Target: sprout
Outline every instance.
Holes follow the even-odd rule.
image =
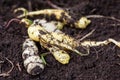
[[[24,23],[25,23],[26,27],[29,27],[33,22],[31,20],[24,18],[19,22]]]

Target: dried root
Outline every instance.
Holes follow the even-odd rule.
[[[87,15],[86,18],[105,18],[110,19],[115,21],[120,22],[120,19],[118,19],[114,17],[107,16],[99,15]]]
[[[112,20],[118,22],[118,24],[110,24],[108,25],[115,26],[119,26],[120,25],[119,22],[120,24],[120,19],[116,18],[112,16],[108,16],[100,15],[88,15],[84,17],[89,18],[98,18],[98,19],[100,18],[104,18]]]
[[[12,71],[14,67],[14,65],[12,61],[11,62],[8,58],[4,58],[11,64],[11,66],[10,70],[9,70],[6,72],[0,74],[0,76],[4,77],[9,76]]]
[[[5,26],[5,28],[9,28],[7,27],[12,23],[10,22],[17,21],[15,22],[20,22],[20,20],[15,18],[12,19],[6,24],[2,26]]]
[[[19,71],[21,72],[22,70],[19,63],[17,63],[16,66],[17,66]]]
[[[120,47],[120,42],[115,40],[111,38],[108,39],[103,41],[84,41],[79,44],[82,46],[91,46],[89,47],[102,46],[110,44],[108,43],[113,43],[117,46]]]
[[[57,9],[61,9],[63,8],[59,7],[51,2],[50,0],[47,0],[48,5],[49,5],[54,8]]]

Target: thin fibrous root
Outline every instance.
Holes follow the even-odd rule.
[[[4,25],[6,29],[7,27],[8,29],[8,26],[12,23],[10,22],[17,21],[15,22],[20,22],[21,20],[14,18],[12,19],[8,22],[8,23]]]
[[[17,66],[19,71],[21,72],[22,70],[20,66],[19,62],[15,65]]]
[[[88,33],[80,39],[79,38],[78,42],[82,41],[86,38],[93,34],[93,32],[96,30],[94,29]]]
[[[32,5],[31,0],[28,0],[27,2],[29,11],[32,11]]]
[[[47,0],[48,5],[49,5],[54,8],[57,9],[61,9],[64,10],[62,8],[54,4],[49,0]]]
[[[1,74],[2,63],[3,65],[4,61],[0,61],[0,72]]]
[[[118,19],[112,16],[108,16],[98,15],[88,15],[84,17],[89,18],[105,18],[110,19],[115,21],[120,22],[120,19]]]
[[[115,40],[111,38],[108,39],[103,41],[84,41],[79,44],[82,46],[87,46],[91,47],[100,46],[108,45],[109,43],[113,43],[120,48],[120,42]]]
[[[12,71],[14,67],[14,65],[12,61],[11,62],[8,58],[4,58],[11,64],[11,66],[10,70],[9,70],[6,72],[0,74],[0,76],[4,77],[9,76]]]

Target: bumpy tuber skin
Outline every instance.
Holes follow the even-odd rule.
[[[52,32],[62,33],[63,32],[59,30],[63,28],[63,24],[61,22],[55,21],[50,21],[48,22],[47,20],[43,19],[37,19],[35,20],[34,20],[33,24],[41,25],[41,27],[43,27],[46,31],[51,32]]]
[[[71,25],[69,26],[81,29],[85,29],[91,22],[91,20],[89,20],[85,17],[82,17],[78,20],[74,20],[69,14],[69,13],[64,10],[58,9],[46,9],[37,11],[33,11],[29,12],[25,9],[23,8],[17,8],[19,9],[15,9],[14,12],[23,11],[23,14],[22,14],[16,17],[18,18],[22,18],[27,16],[31,16],[40,15],[38,16],[43,15],[48,15],[46,16],[50,17],[54,16],[57,21],[59,21],[59,23],[58,23],[60,30],[64,25]],[[62,24],[63,26],[61,26]]]
[[[23,44],[23,50],[22,57],[24,61],[24,66],[27,70],[28,73],[32,75],[36,75],[41,73],[44,69],[44,65],[42,59],[41,60],[38,54],[38,49],[34,42],[35,41],[33,41],[30,39],[26,39],[24,43]]]
[[[42,46],[46,48],[52,53],[56,60],[63,64],[67,64],[69,61],[70,60],[70,56],[67,54],[66,50],[70,50],[77,53],[82,56],[86,56],[89,54],[83,54],[75,48],[79,46],[79,45],[76,40],[68,35],[65,34],[58,29],[56,28],[55,24],[52,23],[48,23],[44,20],[35,20],[32,25],[31,24],[28,28],[28,34],[30,38],[31,39],[35,41],[40,42],[41,46]],[[50,30],[49,28],[51,27],[54,28]],[[25,24],[28,20],[25,23],[25,19],[24,22]],[[48,26],[48,24],[50,25],[52,26]],[[58,54],[58,55],[56,54],[57,52]],[[55,49],[58,48],[57,50]],[[64,56],[64,60],[63,58]]]
[[[29,27],[28,28],[28,34],[31,39],[35,41],[39,41],[41,44],[41,42],[47,44],[51,45],[55,45],[63,49],[63,50],[68,49],[66,50],[70,50],[77,53],[82,56],[85,56],[89,54],[83,54],[75,48],[79,46],[79,43],[73,38],[68,35],[67,35],[63,33],[53,32],[49,32],[43,27],[41,27],[41,25],[34,23]]]
[[[66,51],[58,49],[60,50],[56,51],[51,51],[56,60],[63,64],[68,64],[70,59],[70,57],[68,53]],[[53,49],[54,49],[54,48],[53,47]]]
[[[70,57],[67,53],[66,50],[70,50],[77,53],[82,56],[86,56],[90,53],[86,54],[83,54],[79,51],[76,49],[79,45],[75,39],[67,35],[60,31],[60,29],[62,29],[64,25],[68,24],[73,27],[74,25],[77,28],[82,28],[80,29],[86,28],[86,27],[90,22],[91,21],[86,18],[85,17],[75,22],[67,12],[63,10],[53,9],[47,9],[33,12],[29,12],[23,8],[19,8],[14,11],[16,12],[20,10],[24,12],[25,13],[17,17],[19,18],[28,16],[39,15],[48,15],[50,18],[53,14],[57,20],[60,20],[58,21],[52,21],[48,22],[45,20],[38,20],[40,19],[34,20],[34,22],[31,21],[26,19],[26,18],[20,21],[25,23],[27,28],[28,28],[28,34],[30,38],[31,39],[35,41],[40,42],[40,44],[44,44],[42,46],[46,45],[47,44],[51,46],[52,47],[46,47],[53,55],[57,61],[58,59],[58,61],[63,64],[67,64],[69,61]],[[56,51],[51,50],[54,49],[55,49]],[[56,49],[57,46],[58,49],[57,50]],[[66,62],[65,60],[66,58]]]
[[[78,28],[82,29],[86,29],[86,28],[91,22],[91,20],[89,20],[85,17],[81,17],[76,23],[75,21],[75,27]]]
[[[48,44],[41,42],[39,43],[45,48],[49,50],[55,58],[56,60],[62,64],[68,64],[70,59],[70,58],[69,54],[65,51],[55,46],[51,45],[51,46]],[[49,46],[48,47],[48,45],[49,45]]]

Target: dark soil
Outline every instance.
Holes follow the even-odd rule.
[[[27,73],[23,65],[23,60],[21,56],[22,52],[22,44],[24,41],[27,35],[26,28],[22,25],[16,22],[12,22],[6,30],[4,26],[3,25],[5,24],[11,19],[16,17],[16,14],[13,13],[14,9],[18,8],[19,7],[23,7],[29,10],[38,10],[42,9],[53,8],[49,5],[48,5],[46,0],[4,0],[0,0],[0,60],[4,62],[1,67],[1,73],[8,71],[11,67],[10,63],[4,58],[7,58],[12,61],[14,65],[14,69],[11,72],[9,76],[5,77],[1,76],[0,80],[120,80],[120,56],[119,58],[120,52],[120,48],[119,48],[113,44],[112,43],[106,46],[95,47],[91,47],[90,51],[90,55],[85,57],[82,57],[72,52],[70,52],[71,58],[70,63],[66,65],[63,65],[56,61],[52,55],[49,55],[45,57],[46,60],[49,65],[46,66],[45,69],[42,74],[40,74],[36,76],[32,76]],[[108,16],[113,16],[119,19],[120,17],[120,1],[118,0],[56,0],[51,0],[52,2],[62,8],[67,9],[68,9],[71,15],[76,19],[80,18],[81,16],[94,14],[98,14]],[[91,30],[96,29],[94,33],[90,36],[85,39],[86,40],[94,40],[98,41],[105,40],[109,38],[113,38],[116,40],[120,41],[120,22],[104,18],[91,18],[92,22],[85,30],[76,29],[74,28],[66,27],[62,30],[66,33],[76,38],[77,37],[81,38],[82,37],[91,31]],[[28,4],[28,1],[32,2],[31,8]],[[18,62],[21,69],[21,71],[20,71],[17,66]],[[46,51],[44,49],[40,49],[41,53]]]

